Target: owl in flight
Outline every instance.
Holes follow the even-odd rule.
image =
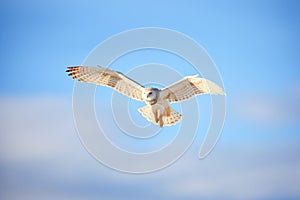
[[[78,66],[71,66],[66,70],[72,78],[82,82],[97,84],[104,86],[110,87],[123,94],[129,97],[137,100],[144,101],[147,105],[137,110],[149,121],[160,126],[160,127],[173,125],[177,123],[182,119],[182,115],[171,108],[169,103],[179,102],[187,100],[197,95],[204,94],[214,94],[225,95],[224,90],[215,83],[206,79],[197,77],[198,75],[184,77],[183,79],[163,89],[151,88],[146,88],[119,72],[102,67]]]

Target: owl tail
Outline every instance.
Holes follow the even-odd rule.
[[[163,113],[160,114],[159,110],[158,113],[158,114],[153,112],[152,107],[149,105],[147,105],[137,110],[149,121],[160,126],[161,127],[165,126],[169,126],[173,125],[177,123],[182,119],[182,115],[170,107],[168,106]],[[155,115],[155,114],[157,114],[156,118]]]

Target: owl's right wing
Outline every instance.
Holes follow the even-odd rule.
[[[221,87],[220,87],[215,83],[209,80],[202,78],[198,78],[196,74],[195,76],[189,76],[184,78],[178,82],[171,85],[161,91],[161,93],[162,97],[170,102],[178,102],[187,100],[197,95],[204,94],[216,94],[225,95],[225,93]]]
[[[119,72],[115,71],[102,67],[77,66],[73,66],[75,67],[70,67],[66,70],[73,79],[78,79],[76,80],[89,83],[98,84],[104,86],[110,87],[123,94],[134,99],[138,100],[143,101],[142,94],[144,87],[126,76],[123,74]]]

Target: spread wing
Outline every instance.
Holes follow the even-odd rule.
[[[204,94],[216,94],[225,95],[225,93],[221,87],[220,87],[215,83],[206,79],[196,77],[199,75],[194,75],[196,76],[189,76],[184,78],[178,82],[173,84],[166,88],[162,90],[161,95],[162,93],[162,97],[170,102],[178,102],[187,100],[197,95]]]
[[[102,67],[77,66],[73,66],[75,67],[70,67],[65,71],[69,73],[68,75],[75,79],[79,81],[90,83],[97,84],[104,86],[110,87],[123,94],[134,99],[143,101],[142,96],[142,92],[144,88],[144,87],[129,78],[121,73]]]

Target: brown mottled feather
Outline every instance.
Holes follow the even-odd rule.
[[[213,82],[203,78],[198,78],[197,75],[193,76],[186,77],[178,82],[173,84],[170,86],[162,90],[162,97],[170,102],[178,102],[187,100],[197,95],[204,94],[216,94],[225,95],[224,91],[217,84]]]
[[[77,79],[78,81],[91,83],[98,84],[104,86],[110,87],[125,95],[135,99],[143,101],[142,96],[143,86],[142,86],[121,73],[102,67],[77,66],[73,66],[75,67],[70,67],[65,71],[69,73],[68,75],[72,77],[73,79]]]
[[[169,107],[165,108],[169,110],[165,112],[169,112],[162,116],[161,117],[162,121],[157,119],[156,119],[155,115],[152,111],[152,109],[150,105],[147,105],[137,110],[149,121],[155,124],[162,126],[171,126],[177,123],[182,119],[182,115],[174,110],[171,107],[167,106]]]

